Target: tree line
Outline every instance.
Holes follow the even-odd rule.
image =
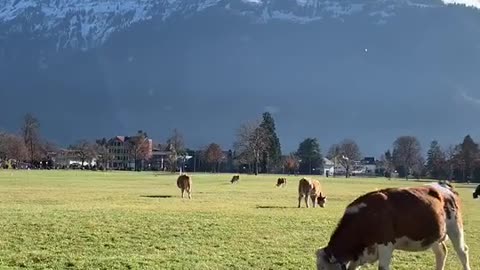
[[[277,134],[274,117],[269,112],[265,112],[260,119],[241,124],[237,130],[233,148],[225,152],[218,143],[213,142],[198,150],[193,150],[186,148],[183,136],[176,128],[164,144],[155,144],[154,147],[168,151],[169,170],[174,171],[186,169],[191,170],[213,172],[242,172],[255,174],[266,173],[310,174],[322,174],[324,161],[319,139],[310,136],[300,142],[296,151],[285,155],[282,154],[280,140]],[[407,178],[429,178],[462,181],[480,181],[480,150],[478,145],[468,134],[461,143],[443,148],[437,140],[431,142],[426,158],[423,157],[421,144],[415,136],[400,136],[393,143],[391,149],[387,149],[377,162],[378,167],[376,174],[387,177],[397,176]],[[51,155],[58,152],[59,148],[41,136],[39,120],[29,112],[24,118],[19,134],[0,132],[0,158],[4,167],[13,166],[6,161],[12,160],[25,162],[36,168],[52,166]],[[362,156],[358,143],[348,138],[331,145],[324,155],[337,167],[342,167],[345,171],[344,176],[349,178]],[[115,155],[109,151],[107,138],[103,138],[95,141],[79,140],[68,147],[83,164],[90,160],[97,159],[97,165],[106,168]],[[147,132],[140,131],[128,140],[129,159],[134,161],[136,170],[144,170],[150,147]]]

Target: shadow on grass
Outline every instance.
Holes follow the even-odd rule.
[[[295,207],[278,206],[272,206],[258,205],[257,204],[256,209],[286,209],[297,208]]]
[[[146,198],[158,198],[163,199],[170,198],[174,197],[171,195],[143,195],[139,197]]]

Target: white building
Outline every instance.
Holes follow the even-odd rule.
[[[78,166],[78,167],[82,166],[82,162],[78,155],[77,151],[74,150],[62,149],[56,154],[54,160],[57,167],[69,168],[73,166]],[[96,159],[88,159],[90,160],[85,160],[83,164],[85,166],[95,166],[96,164]]]
[[[324,170],[323,175],[326,176],[333,176],[335,171],[335,169],[334,162],[326,158],[323,158],[323,164]]]

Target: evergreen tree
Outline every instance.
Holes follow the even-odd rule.
[[[447,177],[447,166],[446,155],[442,150],[438,141],[434,140],[431,144],[427,156],[427,165],[426,165],[429,176],[436,179],[441,179]]]
[[[262,160],[261,164],[263,172],[268,172],[272,170],[276,166],[280,164],[282,154],[281,151],[281,147],[279,139],[276,133],[275,120],[274,122],[273,116],[268,112],[263,113],[263,120],[259,127],[263,128],[266,131],[267,141],[268,139],[266,151],[262,155]]]
[[[457,153],[456,159],[458,160],[459,168],[461,172],[461,178],[465,181],[471,179],[473,173],[474,167],[476,161],[479,157],[480,150],[478,145],[473,140],[469,134],[464,139],[462,143],[457,148]]]
[[[300,173],[309,174],[313,174],[316,168],[321,171],[323,168],[323,160],[319,144],[317,138],[308,138],[301,142],[296,154],[300,161],[299,168]]]

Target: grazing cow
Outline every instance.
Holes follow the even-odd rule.
[[[281,186],[284,187],[287,185],[287,179],[285,178],[279,178],[278,177],[276,186],[279,187]]]
[[[445,241],[449,237],[465,270],[470,270],[468,248],[465,243],[461,207],[461,202],[456,192],[447,185],[435,183],[418,187],[408,188],[391,188],[370,192],[358,198],[348,205],[343,216],[331,237],[327,246],[316,251],[317,270],[356,269],[365,264],[378,262],[378,270],[390,270],[393,250],[399,250],[416,252],[430,249],[434,252],[436,260],[436,270],[443,270],[445,266],[447,250]]]
[[[474,193],[473,194],[473,198],[476,199],[480,196],[480,185],[478,186],[477,187]]]
[[[240,178],[240,176],[238,175],[234,175],[231,180],[231,182],[232,184],[238,182],[239,182]]]
[[[192,177],[185,174],[181,174],[177,179],[177,185],[180,190],[181,188],[182,198],[184,198],[184,193],[187,192],[189,200],[190,198],[191,200],[192,182]]]
[[[309,208],[309,199],[310,197],[313,203],[314,209],[317,204],[324,209],[327,197],[322,194],[322,188],[319,181],[314,179],[302,178],[299,182],[298,193],[299,191],[298,204],[298,208],[302,207],[301,206],[301,202],[302,198],[305,198],[305,203],[307,208]]]

